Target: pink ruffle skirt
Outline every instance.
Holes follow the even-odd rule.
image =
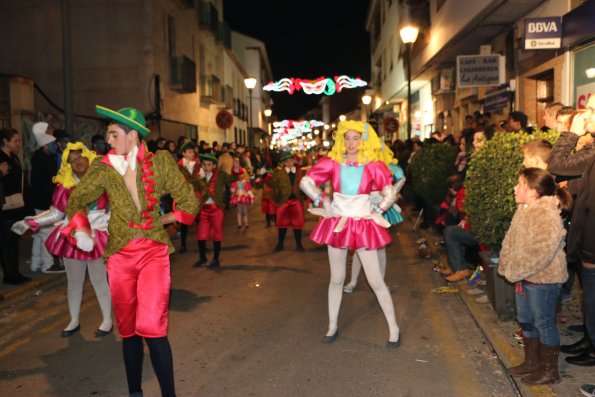
[[[334,232],[335,228],[342,218],[333,216],[332,218],[321,218],[310,235],[310,239],[319,244],[326,244],[336,248],[347,248],[350,250],[356,250],[362,248],[369,250],[374,250],[382,248],[391,242],[391,238],[387,229],[377,224],[371,219],[360,219],[348,218],[343,228],[340,232]]]
[[[86,252],[79,249],[67,239],[64,235],[60,234],[60,227],[56,227],[49,235],[45,243],[48,250],[52,255],[78,260],[94,260],[103,256],[108,239],[108,232],[102,231],[94,230],[95,235],[93,251],[89,252]]]

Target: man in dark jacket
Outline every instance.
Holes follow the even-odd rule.
[[[587,104],[587,111],[575,117],[569,132],[560,133],[560,139],[553,148],[549,169],[554,174],[564,176],[581,176],[577,191],[567,242],[567,252],[568,260],[582,262],[581,276],[583,291],[584,307],[585,337],[573,345],[563,346],[562,351],[579,355],[567,357],[566,361],[571,364],[583,366],[595,366],[595,300],[595,150],[595,144],[591,143],[578,152],[573,152],[580,137],[586,133],[595,134],[595,96],[591,96]],[[582,385],[584,389],[595,389],[594,385]]]

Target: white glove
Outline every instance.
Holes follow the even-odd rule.
[[[76,242],[77,247],[83,251],[87,252],[91,252],[93,250],[94,242],[92,238],[88,236],[85,232],[81,231],[76,231],[74,235]]]
[[[30,229],[30,226],[23,220],[22,220],[13,224],[11,228],[11,231],[21,236],[28,230]]]
[[[373,204],[377,205],[381,203],[383,199],[379,191],[374,191],[370,193],[369,198],[370,203]]]

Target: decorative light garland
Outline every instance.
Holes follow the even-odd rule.
[[[334,80],[323,76],[313,80],[294,78],[283,78],[276,82],[271,82],[263,87],[263,90],[268,91],[273,91],[277,92],[286,91],[291,95],[297,90],[298,91],[303,90],[303,92],[309,95],[313,94],[317,95],[324,94],[329,96],[346,88],[350,88],[363,87],[367,86],[367,82],[362,80],[358,77],[354,78],[344,75],[339,76],[335,76]]]

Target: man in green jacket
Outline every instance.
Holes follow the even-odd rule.
[[[171,283],[169,254],[175,250],[162,225],[178,221],[190,225],[198,211],[198,204],[191,185],[186,181],[169,153],[163,150],[154,155],[148,151],[141,139],[150,133],[143,114],[135,108],[124,108],[116,111],[96,105],[96,113],[108,119],[107,141],[113,149],[99,161],[93,162],[85,176],[69,198],[67,212],[70,223],[62,232],[74,238],[79,249],[88,251],[93,249],[93,240],[90,236],[84,209],[106,191],[108,195],[111,217],[108,227],[109,237],[105,253],[112,300],[119,331],[123,341],[123,354],[130,396],[142,396],[143,337],[148,344],[152,363],[163,396],[175,396],[172,351],[167,337],[169,296]],[[173,212],[159,217],[159,197],[170,193],[175,201]]]

